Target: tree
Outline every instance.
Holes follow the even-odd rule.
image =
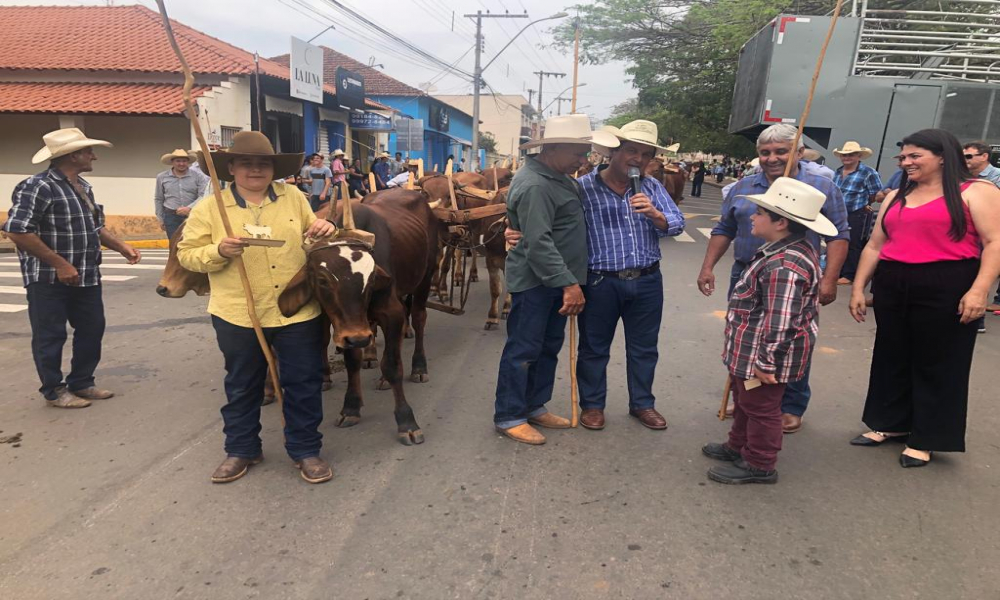
[[[495,135],[487,131],[481,131],[479,135],[479,148],[485,150],[489,154],[497,154],[496,145],[496,140]]]

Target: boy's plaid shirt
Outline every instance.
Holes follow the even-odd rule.
[[[818,287],[820,275],[816,252],[802,235],[792,235],[781,240],[762,246],[751,263],[744,271],[731,296],[726,319],[724,361],[732,375],[746,379],[753,377],[753,368],[775,375],[778,382],[784,383],[801,380],[805,375],[818,331]]]

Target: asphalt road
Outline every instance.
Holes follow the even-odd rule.
[[[0,598],[25,600],[174,598],[353,599],[769,598],[1000,599],[1000,447],[996,404],[1000,318],[980,337],[972,379],[967,454],[937,455],[928,468],[903,470],[896,461],[899,448],[861,449],[846,444],[858,433],[875,325],[851,322],[844,297],[824,309],[812,376],[814,397],[802,431],[785,438],[776,486],[728,487],[708,481],[701,444],[723,440],[728,426],[715,418],[724,376],[721,360],[723,297],[702,298],[694,283],[720,197],[706,184],[703,200],[689,199],[687,236],[663,242],[666,301],[657,382],[658,407],[671,423],[668,432],[649,432],[627,416],[623,347],[619,336],[609,373],[612,388],[606,431],[548,431],[549,444],[531,448],[503,438],[491,430],[492,400],[504,331],[484,332],[487,288],[476,283],[465,316],[432,313],[427,327],[431,382],[405,388],[428,441],[406,448],[396,441],[390,393],[374,391],[375,371],[365,371],[364,421],[350,430],[333,427],[345,387],[342,374],[327,394],[324,455],[334,465],[335,480],[320,486],[306,484],[283,453],[277,407],[264,408],[265,462],[233,485],[211,485],[208,477],[221,460],[222,361],[205,310],[206,298],[162,299],[154,294],[157,269],[107,268],[104,273],[136,278],[105,284],[108,327],[98,382],[119,395],[76,412],[47,408],[37,393],[26,311],[0,313],[0,364],[4,364],[0,401],[0,438],[21,432],[20,443],[0,443]],[[566,415],[570,407],[566,361],[550,409]],[[17,278],[5,278],[0,304],[24,306]],[[9,255],[0,255],[0,274],[17,271]],[[145,265],[162,264],[163,255],[147,251]],[[725,278],[728,258],[716,274]]]

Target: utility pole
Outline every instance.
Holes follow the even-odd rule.
[[[579,64],[579,53],[580,35],[581,35],[579,19],[574,22],[575,35],[574,38],[574,55],[573,78],[573,83],[571,109],[571,113],[576,113],[577,107],[578,68]]]
[[[538,110],[540,114],[543,111],[542,104],[543,82],[545,77],[565,77],[566,73],[538,71],[532,73],[539,76],[538,101]]]
[[[471,163],[473,171],[479,171],[479,133],[480,111],[480,90],[482,83],[482,75],[481,56],[483,47],[482,22],[483,18],[528,18],[527,13],[521,14],[485,14],[480,10],[473,14],[462,15],[467,18],[475,18],[476,24],[475,59],[474,80],[472,151],[473,156]]]
[[[563,102],[572,102],[572,98],[564,98],[560,96],[555,99],[557,103],[557,116],[561,115],[561,108]]]
[[[528,89],[527,91],[529,95],[528,103],[530,106],[533,102],[533,95],[538,92],[537,91],[532,89]]]

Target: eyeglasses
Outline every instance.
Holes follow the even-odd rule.
[[[964,154],[964,158],[967,160],[970,160],[977,156],[981,154]],[[980,153],[983,154],[987,154],[985,153]]]

